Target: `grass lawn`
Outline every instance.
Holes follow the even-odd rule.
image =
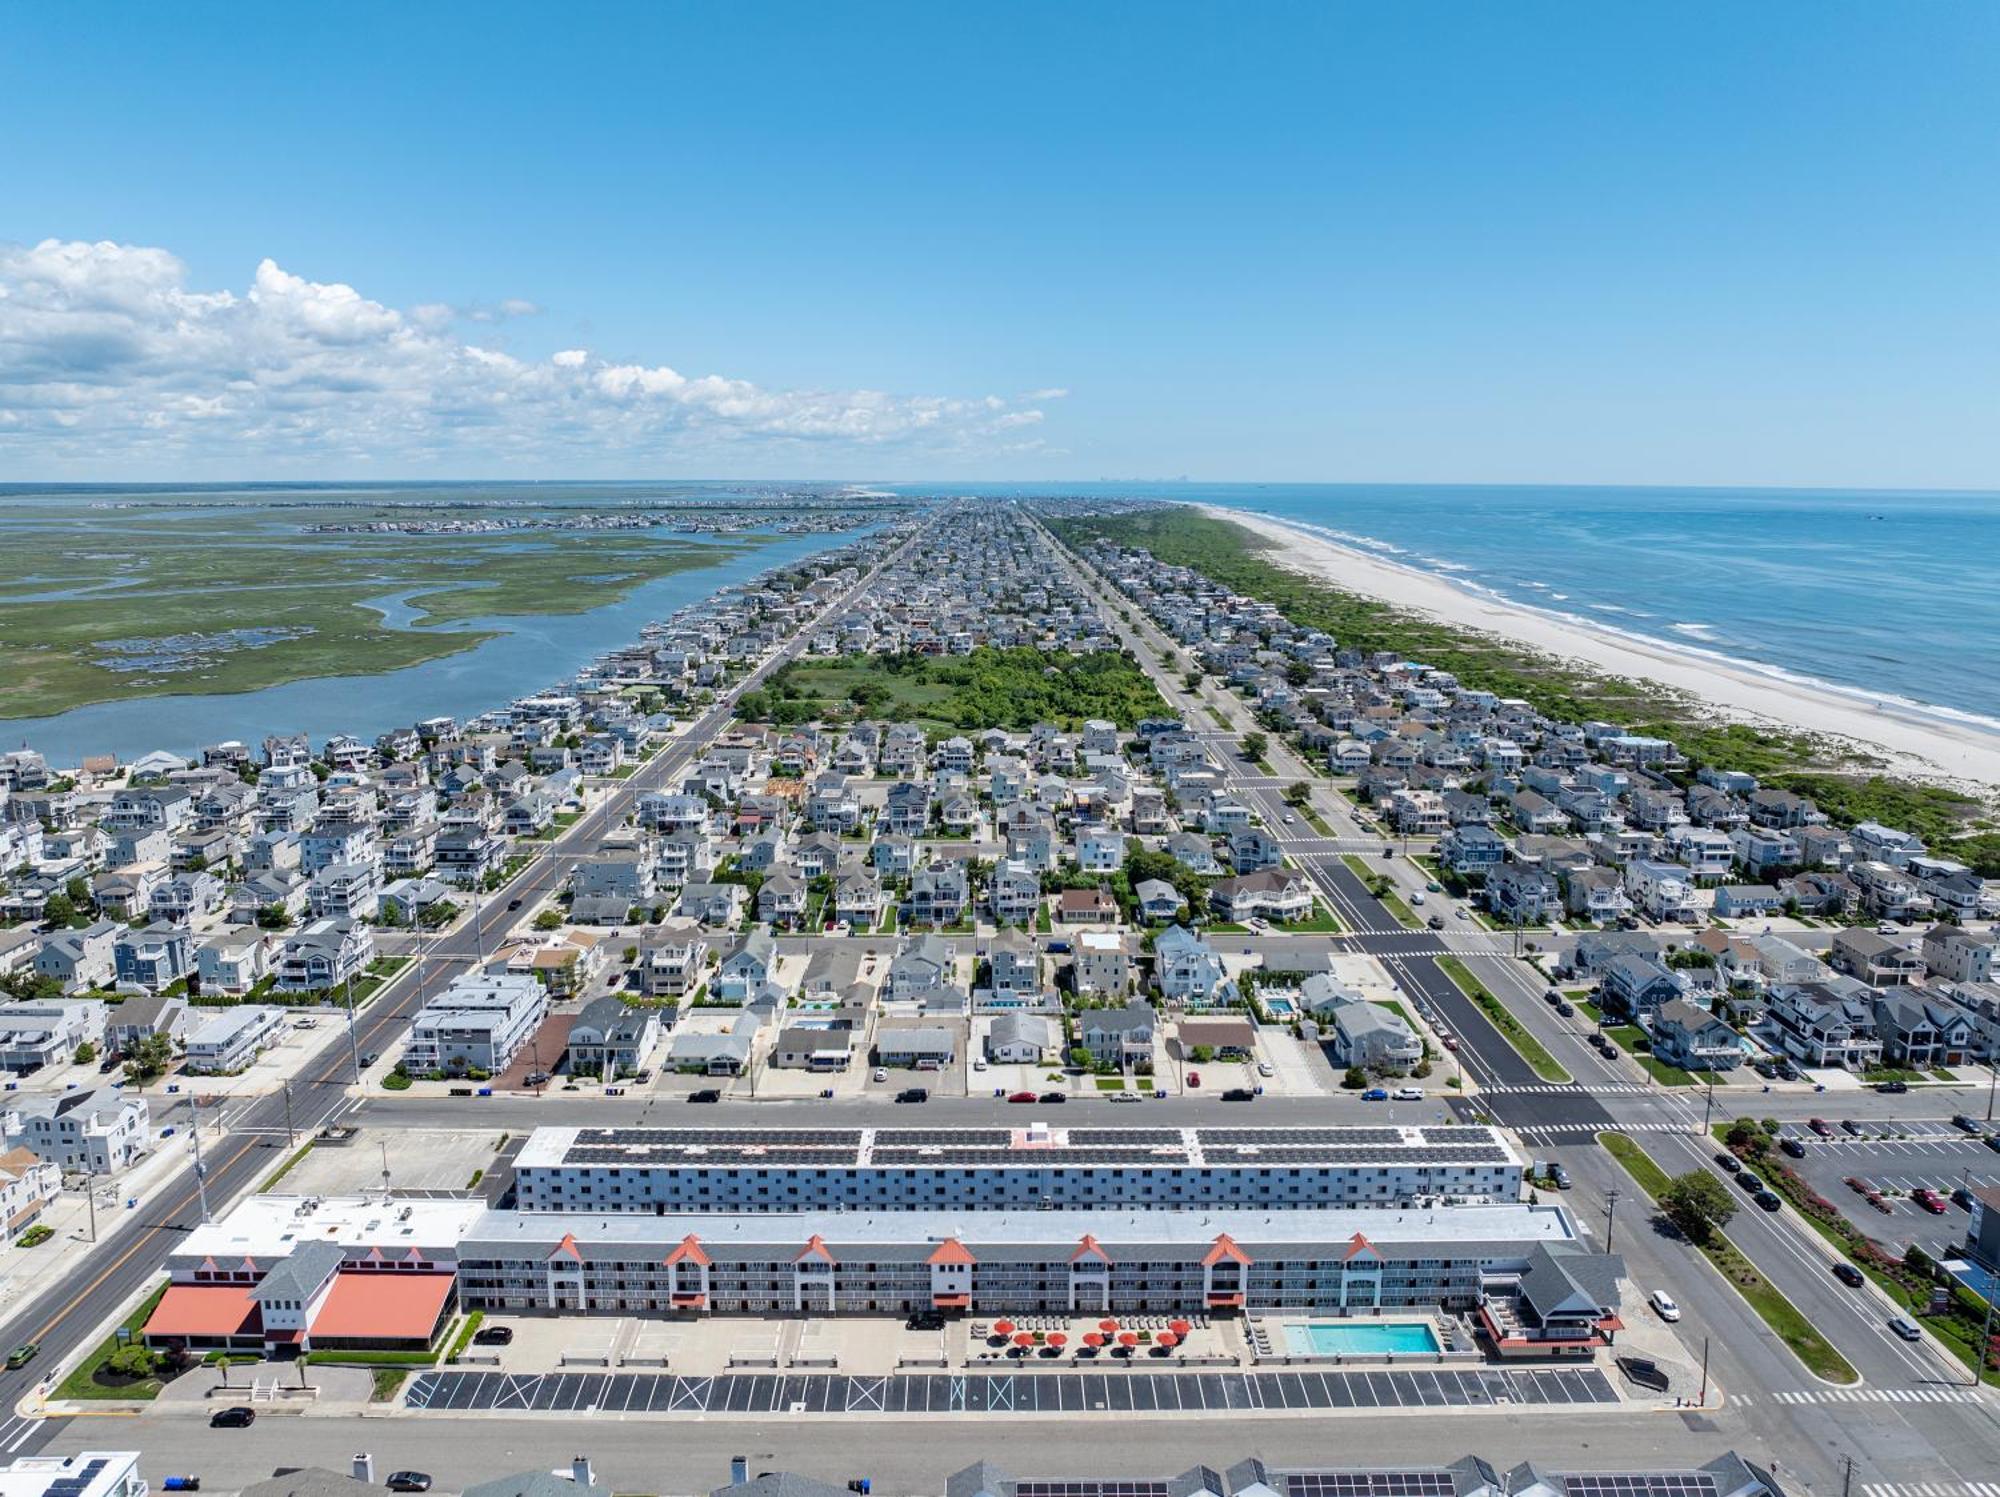
[[[1298,812],[1311,827],[1321,836],[1332,837],[1336,835],[1331,825],[1310,805],[1299,805]]]
[[[1472,1001],[1542,1079],[1554,1083],[1568,1083],[1573,1077],[1520,1022],[1500,1000],[1485,989],[1458,958],[1447,955],[1436,958],[1438,967]]]
[[[1127,1089],[1124,1078],[1116,1076],[1100,1076],[1094,1078],[1096,1089],[1103,1092],[1117,1092]]]
[[[153,1378],[127,1385],[110,1387],[95,1381],[94,1373],[121,1344],[115,1332],[75,1367],[59,1384],[53,1396],[59,1400],[149,1400],[156,1397],[163,1386],[161,1379]],[[165,1294],[167,1285],[162,1283],[122,1322],[122,1328],[131,1338],[135,1338]]]
[[[1648,1037],[1637,1025],[1619,1025],[1608,1028],[1606,1032],[1613,1042],[1628,1054],[1656,1081],[1663,1085],[1690,1086],[1699,1084],[1693,1075],[1681,1069],[1659,1061],[1638,1048]]]
[[[1731,1284],[1767,1325],[1815,1375],[1834,1383],[1851,1384],[1860,1379],[1850,1364],[1779,1290],[1718,1231],[1707,1246],[1698,1249]],[[1614,1132],[1600,1133],[1599,1140],[1656,1204],[1669,1183],[1669,1176],[1630,1137]]]
[[[1273,928],[1290,933],[1337,933],[1341,928],[1335,916],[1318,901],[1314,900],[1311,915],[1300,920],[1278,924]]]
[[[1877,1067],[1866,1070],[1863,1080],[1871,1085],[1884,1082],[1897,1081],[1908,1083],[1920,1082],[1931,1079],[1926,1073],[1913,1069],[1894,1067]]]

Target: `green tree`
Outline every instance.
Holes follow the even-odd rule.
[[[1721,1180],[1707,1170],[1694,1170],[1676,1177],[1664,1188],[1659,1203],[1671,1221],[1694,1243],[1706,1243],[1714,1232],[1726,1226],[1737,1210],[1736,1199]]]
[[[45,921],[51,926],[60,926],[68,924],[76,913],[76,905],[65,892],[57,891],[50,894],[45,901],[43,912]]]
[[[151,1348],[136,1342],[117,1348],[106,1357],[101,1365],[104,1372],[119,1380],[139,1381],[151,1377],[157,1369],[157,1355]]]
[[[1284,792],[1284,798],[1287,803],[1296,806],[1303,806],[1308,802],[1310,794],[1310,787],[1304,781],[1296,781],[1289,785]]]
[[[1368,1079],[1364,1071],[1358,1066],[1350,1066],[1347,1070],[1341,1083],[1343,1088],[1351,1090],[1361,1090],[1367,1087]]]
[[[94,1062],[98,1057],[98,1051],[96,1045],[90,1041],[86,1040],[76,1046],[73,1058],[76,1064],[88,1064]]]
[[[94,905],[94,898],[89,880],[81,874],[70,878],[65,885],[65,892],[74,905],[79,908]]]
[[[141,1088],[146,1082],[164,1074],[174,1058],[172,1042],[164,1035],[152,1034],[140,1038],[126,1054],[124,1073],[128,1082]]]
[[[1241,747],[1243,759],[1254,761],[1263,758],[1269,746],[1268,735],[1259,731],[1252,731],[1243,736]]]
[[[555,909],[545,909],[536,915],[533,924],[537,931],[552,931],[560,928],[563,922],[562,912]]]

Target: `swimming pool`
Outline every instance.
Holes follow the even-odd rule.
[[[1288,1020],[1295,1016],[1297,1011],[1292,999],[1281,997],[1273,997],[1265,1000],[1264,1005],[1267,1012],[1275,1019]]]
[[[1397,1354],[1436,1354],[1442,1349],[1430,1325],[1422,1322],[1311,1321],[1286,1323],[1283,1328],[1291,1355],[1332,1356],[1363,1356]]]

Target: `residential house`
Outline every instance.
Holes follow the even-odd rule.
[[[458,978],[426,1002],[413,1018],[402,1061],[413,1075],[468,1075],[476,1072],[491,1075],[504,1071],[532,1038],[549,1011],[548,989],[531,977],[511,974],[471,973]]]
[[[957,925],[965,920],[969,907],[969,889],[966,869],[960,864],[936,864],[916,871],[912,876],[908,907],[910,923],[943,926]]]
[[[588,1002],[572,1021],[567,1040],[567,1071],[574,1076],[592,1075],[606,1080],[629,1076],[648,1065],[661,1040],[662,1029],[659,1009],[628,1004],[615,995],[605,995]]]
[[[1368,1001],[1358,993],[1339,984],[1329,973],[1315,973],[1307,978],[1301,989],[1301,1007],[1315,1019],[1334,1065],[1378,1071],[1406,1071],[1423,1061],[1424,1043],[1395,1008]]]
[[[82,1089],[52,1096],[23,1097],[0,1103],[0,1126],[6,1148],[22,1147],[63,1171],[109,1176],[121,1172],[150,1151],[149,1107],[142,1094],[106,1086],[95,1090]]]
[[[1221,957],[1198,935],[1183,926],[1176,925],[1159,934],[1154,943],[1155,979],[1164,998],[1176,1002],[1209,1002],[1230,982]]]
[[[0,1069],[24,1075],[46,1066],[68,1062],[82,1044],[97,1044],[103,1037],[107,1019],[107,1005],[101,1001],[81,999],[15,1001],[0,1005]]]
[[[287,992],[321,992],[360,977],[373,957],[374,947],[371,928],[352,920],[329,918],[315,921],[288,937],[280,950],[275,987]]]
[[[1487,908],[1500,920],[1526,925],[1541,924],[1561,908],[1561,895],[1557,879],[1550,872],[1517,864],[1507,864],[1489,871],[1483,893]]]
[[[1958,926],[1938,924],[1925,931],[1922,947],[1923,964],[1937,977],[1960,983],[1982,983],[1993,981],[1996,938],[1991,931],[1974,931]]]
[[[1209,890],[1211,905],[1222,919],[1239,922],[1259,917],[1280,924],[1310,917],[1313,902],[1310,881],[1301,871],[1278,868],[1267,868],[1254,873],[1219,880]]]
[[[947,989],[953,984],[956,968],[956,949],[950,941],[935,935],[925,935],[907,943],[893,958],[882,989],[884,999],[896,1001],[918,1000]]]
[[[266,1050],[278,1042],[284,1032],[286,1010],[272,1005],[243,1004],[221,1010],[194,1029],[186,1038],[185,1069],[192,1074],[233,1075],[245,1070]]]
[[[1873,930],[1847,929],[1835,933],[1827,958],[1834,969],[1873,987],[1884,987],[1921,981],[1925,974],[1925,963],[1914,950]]]
[[[124,928],[110,920],[99,920],[83,928],[56,931],[46,937],[34,959],[34,970],[38,976],[60,983],[66,993],[111,986],[116,974],[114,947]]]
[[[1785,900],[1779,888],[1768,884],[1750,884],[1746,885],[1724,885],[1716,890],[1712,911],[1719,918],[1751,918],[1768,916],[1781,910]]]
[[[775,939],[769,929],[757,926],[736,941],[722,956],[710,985],[711,995],[716,998],[736,1002],[749,1002],[772,984],[776,975],[778,956]]]
[[[1045,1016],[1022,1012],[1008,1012],[994,1018],[986,1034],[984,1052],[988,1061],[997,1064],[1040,1064],[1060,1059],[1063,1032],[1056,1020]]]
[[[1117,932],[1086,930],[1076,936],[1071,970],[1074,988],[1078,994],[1122,996],[1130,991],[1132,984],[1132,962],[1126,938]]]
[[[252,933],[224,933],[213,937],[198,947],[195,954],[196,972],[200,992],[205,995],[224,994],[239,997],[251,991],[270,971],[270,947],[265,937]],[[136,1000],[128,999],[121,1009]]]
[[[1779,1046],[1790,1056],[1808,1065],[1843,1068],[1860,1071],[1881,1064],[1883,1049],[1873,1010],[1873,995],[1863,983],[1838,977],[1827,982],[1779,986],[1771,991],[1766,1017]]]
[[[1735,1068],[1743,1058],[1742,1042],[1733,1029],[1710,1011],[1678,996],[1661,1003],[1653,1014],[1650,1030],[1652,1054],[1661,1063],[1692,1072],[1724,1072]]]
[[[1680,977],[1657,956],[1629,954],[1614,958],[1604,972],[1601,983],[1601,1005],[1607,1014],[1630,1020],[1643,1020],[1663,1004],[1683,996],[1684,986]]]
[[[1079,1015],[1076,1024],[1078,1043],[1095,1062],[1123,1070],[1148,1071],[1152,1069],[1157,1024],[1153,1008],[1142,1002],[1135,1002],[1120,1009],[1090,1009]]]

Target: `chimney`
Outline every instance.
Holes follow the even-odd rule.
[[[572,1457],[571,1472],[573,1482],[579,1488],[587,1488],[594,1485],[594,1475],[590,1459],[584,1455],[576,1455]]]
[[[731,1456],[730,1465],[730,1481],[732,1485],[742,1485],[748,1482],[748,1462],[746,1457],[742,1455]]]
[[[374,1483],[374,1467],[372,1453],[362,1452],[352,1456],[352,1476],[354,1480],[367,1484]]]

